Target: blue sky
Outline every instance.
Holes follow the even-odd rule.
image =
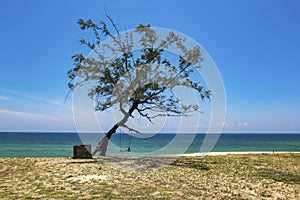
[[[64,104],[64,99],[68,91],[66,71],[72,67],[71,56],[83,50],[78,41],[83,37],[84,33],[80,31],[76,23],[78,18],[99,20],[104,18],[104,7],[117,23],[123,28],[131,29],[140,24],[150,24],[157,27],[163,27],[179,31],[195,39],[207,50],[217,65],[222,76],[226,90],[227,100],[227,114],[223,132],[300,132],[300,75],[300,28],[299,24],[300,14],[300,2],[296,0],[231,0],[225,1],[217,0],[205,1],[201,0],[189,1],[161,1],[157,0],[149,1],[118,1],[114,0],[106,1],[29,0],[25,1],[17,0],[1,0],[0,5],[1,10],[0,53],[1,59],[0,70],[0,131],[75,131],[70,97]]]

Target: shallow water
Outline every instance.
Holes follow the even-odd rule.
[[[94,149],[101,136],[100,134],[90,134],[92,133],[78,135],[77,133],[32,133],[11,133],[2,132],[0,135],[0,157],[65,157],[73,155],[73,145],[85,143],[92,144],[92,149]],[[251,151],[271,151],[300,152],[300,134],[221,134],[216,144],[212,150],[214,152],[228,152]],[[175,136],[175,134],[157,134],[151,137],[142,136],[146,138],[139,138],[123,133],[117,133],[111,138],[112,144],[109,145],[107,155],[132,155],[142,153],[150,153],[154,151],[157,151],[169,144]],[[197,134],[190,145],[186,148],[180,145],[181,144],[168,148],[167,150],[170,154],[179,152],[192,153],[199,153],[205,134]],[[131,152],[120,152],[120,150],[126,150],[130,144]],[[181,138],[182,144],[191,136],[186,135],[187,137]]]

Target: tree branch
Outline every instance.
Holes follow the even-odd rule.
[[[123,127],[127,129],[128,129],[129,132],[133,132],[141,134],[142,133],[137,130],[129,127],[125,124],[122,124],[124,125],[120,125]]]
[[[120,31],[119,33],[119,30],[116,25],[112,19],[107,13],[106,8],[104,8],[105,14],[108,19],[113,26],[118,35],[119,35]]]
[[[178,116],[189,117],[193,115],[181,114],[183,113],[179,114],[170,114],[166,113],[168,114],[158,114],[150,117],[151,119],[159,117],[167,117],[165,116],[174,117],[180,117]]]
[[[153,124],[152,119],[151,121],[151,117],[149,117],[148,113],[144,114],[141,110],[137,108],[138,113],[143,117],[146,117],[149,121],[149,122]]]
[[[126,114],[126,113],[124,109],[123,108],[123,104],[121,99],[119,106],[120,104],[120,110],[125,116]]]

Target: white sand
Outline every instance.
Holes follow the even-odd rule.
[[[264,151],[245,151],[241,152],[209,152],[203,153],[205,152],[201,153],[199,151],[199,153],[183,154],[180,156],[215,156],[220,155],[237,154],[271,154],[275,153],[273,154],[289,153],[300,153],[300,152],[280,152]]]

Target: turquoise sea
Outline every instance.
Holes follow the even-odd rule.
[[[95,149],[95,147],[100,138],[100,134],[85,134],[83,142],[77,133],[40,133],[36,132],[32,133],[12,132],[0,132],[0,157],[71,157],[73,154],[73,145],[86,143],[92,144],[92,149]],[[234,134],[222,133],[212,151],[215,152],[230,152],[253,151],[286,152],[300,152],[300,134],[277,134]],[[139,138],[122,133],[116,133],[111,139],[118,151],[125,150],[130,146],[133,153],[145,152],[149,152],[157,150],[168,144],[175,136],[175,134],[157,134],[151,137]],[[185,153],[196,153],[200,150],[205,134],[197,134]],[[114,151],[110,146],[108,150],[108,155],[114,155]],[[171,148],[169,152],[173,152]]]

